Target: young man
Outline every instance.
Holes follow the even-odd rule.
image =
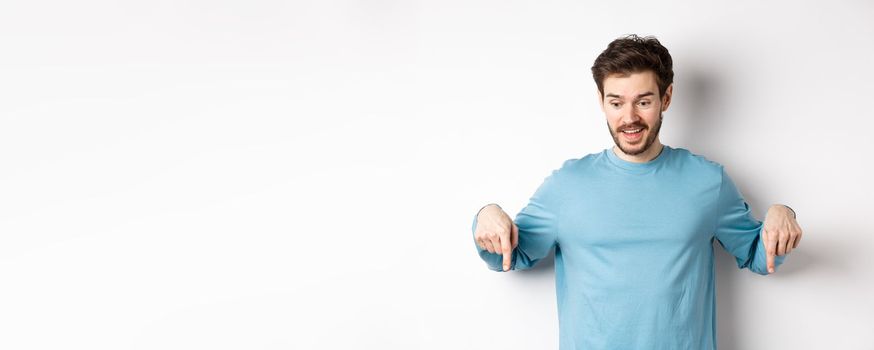
[[[671,55],[655,38],[631,35],[614,41],[596,58],[592,71],[599,93],[598,98],[616,146],[569,161],[546,178],[514,221],[496,204],[486,205],[475,215],[472,228],[480,257],[496,272],[530,268],[555,248],[556,287],[560,328],[560,349],[712,349],[716,348],[713,239],[736,257],[738,266],[763,275],[774,272],[801,239],[801,230],[791,209],[781,204],[769,207],[764,223],[753,218],[748,205],[721,165],[684,149],[660,144],[659,133],[663,116],[671,101],[673,76]]]

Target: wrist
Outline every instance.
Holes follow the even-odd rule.
[[[797,218],[797,214],[796,213],[792,208],[787,205],[782,205],[784,206],[792,212],[793,216],[793,218]]]
[[[782,207],[788,209],[792,214],[793,218],[797,218],[797,216],[796,212],[792,208],[787,205],[783,204],[775,204],[774,207]]]
[[[497,204],[495,203],[489,203],[480,208],[476,215],[478,219],[480,213],[485,209],[491,206],[494,206],[501,210],[503,209]]]

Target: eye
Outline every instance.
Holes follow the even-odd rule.
[[[614,107],[615,108],[619,108],[620,104],[621,103],[615,102],[610,102],[610,105]]]
[[[643,100],[638,103],[643,107],[646,107],[650,105],[651,103],[651,101],[647,100]]]

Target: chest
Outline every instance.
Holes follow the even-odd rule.
[[[560,229],[559,242],[563,247],[577,246],[590,247],[612,246],[629,247],[683,246],[711,240],[715,217],[718,187],[678,176],[674,178],[640,179],[627,179],[619,178],[595,181],[575,186],[580,193],[566,194],[568,199],[563,207],[559,225]]]

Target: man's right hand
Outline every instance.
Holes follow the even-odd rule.
[[[477,219],[477,226],[474,234],[477,245],[491,253],[503,254],[503,271],[509,271],[512,258],[512,253],[518,243],[518,228],[510,217],[498,206],[494,204],[490,204],[479,211]]]

